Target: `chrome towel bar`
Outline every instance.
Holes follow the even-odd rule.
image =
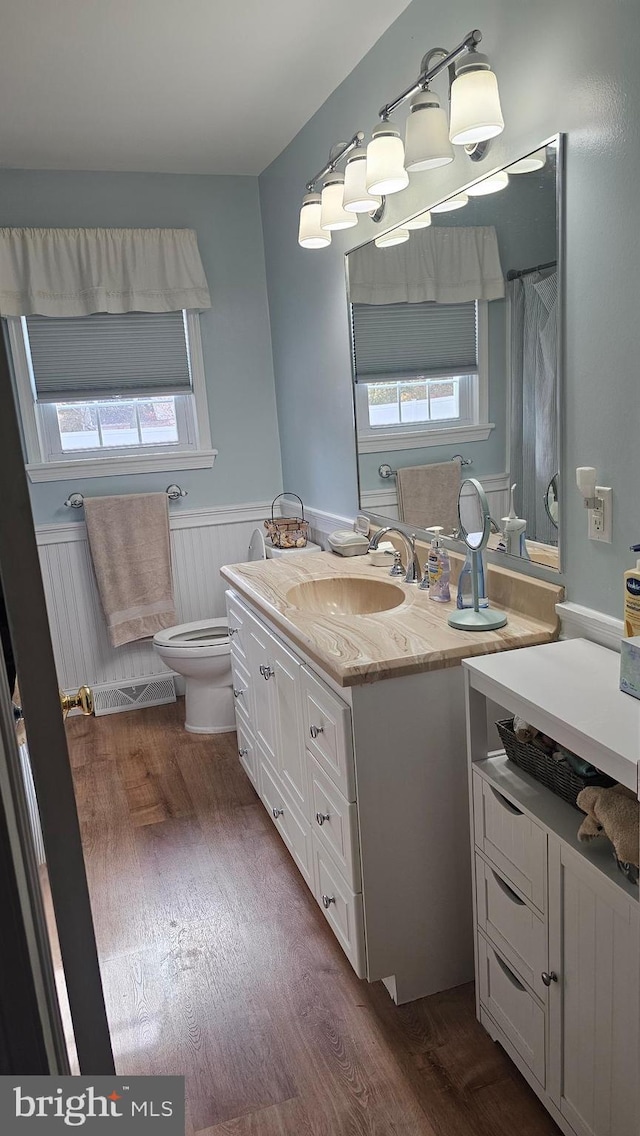
[[[171,484],[165,491],[170,502],[188,496],[188,491],[175,484]],[[69,495],[64,504],[66,507],[70,507],[76,509],[82,508],[84,504],[84,498],[83,494],[77,492]]]
[[[378,471],[380,477],[385,480],[397,475],[397,471],[393,469],[388,464],[384,463],[379,466]],[[456,454],[451,459],[452,461],[459,459],[462,467],[470,466],[473,464],[472,459],[464,458],[461,454]]]

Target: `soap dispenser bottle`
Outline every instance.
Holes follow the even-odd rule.
[[[504,539],[503,549],[507,554],[517,556],[526,560],[530,559],[526,545],[525,531],[526,527],[526,520],[517,516],[514,505],[514,493],[517,486],[513,484],[510,491],[510,511],[508,516],[502,518]]]
[[[444,603],[451,600],[449,581],[450,577],[450,561],[448,553],[441,543],[442,526],[432,526],[426,530],[434,533],[427,561],[427,569],[429,588],[429,598],[434,601]]]

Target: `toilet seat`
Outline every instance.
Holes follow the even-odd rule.
[[[166,651],[197,656],[202,655],[214,655],[227,653],[229,649],[229,630],[226,618],[213,619],[202,621],[197,621],[174,626],[158,632],[154,637],[154,644]]]

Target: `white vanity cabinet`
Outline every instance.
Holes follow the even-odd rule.
[[[456,667],[342,688],[234,591],[228,591],[227,599],[240,759],[341,946],[359,977],[384,981],[394,1000],[403,1002],[468,981],[473,975],[471,884],[465,827],[459,824],[467,812],[462,670]]]
[[[591,643],[575,640],[511,653],[507,668],[503,656],[465,662],[474,885],[477,1014],[490,1035],[503,1045],[567,1136],[636,1136],[640,1127],[640,909],[638,891],[616,868],[608,841],[579,842],[576,835],[583,815],[513,764],[496,745],[487,726],[487,700],[517,714],[589,760],[637,792],[640,739],[640,705],[617,690],[619,656]]]

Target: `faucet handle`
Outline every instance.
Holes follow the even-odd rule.
[[[405,573],[402,564],[401,554],[397,549],[394,553],[394,562],[388,574],[393,577],[403,576]]]

